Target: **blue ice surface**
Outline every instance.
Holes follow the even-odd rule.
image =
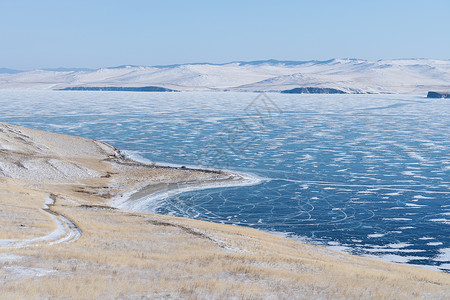
[[[415,264],[446,271],[450,269],[450,101],[405,95],[299,95],[216,92],[151,93],[58,91],[0,91],[0,121],[33,128],[102,140],[113,145],[133,157],[141,157],[151,161],[200,166],[252,173],[264,179],[259,185],[201,190],[182,193],[165,199],[157,206],[149,204],[154,212],[221,223],[242,225],[284,234],[291,238],[299,239],[354,254],[377,257],[396,262]]]

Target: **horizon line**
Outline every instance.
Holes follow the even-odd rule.
[[[281,60],[277,59],[253,60],[238,60],[221,63],[207,62],[193,62],[170,64],[145,65],[125,64],[121,65],[92,68],[84,67],[61,67],[47,68],[47,67],[28,69],[19,69],[4,67],[0,67],[0,70],[10,71],[18,73],[42,70],[45,71],[54,71],[58,72],[71,71],[93,71],[101,69],[110,69],[132,67],[142,67],[165,68],[187,65],[210,65],[221,66],[240,63],[241,64],[259,63],[261,64],[269,62],[298,64],[302,64],[312,62],[324,63],[339,60],[346,60],[350,61],[355,60],[371,62],[391,61],[402,60],[427,60],[450,61],[450,59],[438,59],[421,57],[423,58],[391,58],[374,60],[358,58],[334,58],[322,60],[315,59],[307,60]]]

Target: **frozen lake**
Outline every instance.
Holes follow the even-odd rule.
[[[0,91],[0,121],[33,128],[97,139],[111,144],[135,158],[151,161],[226,169],[254,174],[263,180],[258,185],[193,191],[166,198],[148,206],[152,211],[222,223],[250,226],[354,254],[377,257],[391,261],[423,265],[450,272],[450,101],[403,95],[295,95],[243,93],[159,93],[40,91]]]

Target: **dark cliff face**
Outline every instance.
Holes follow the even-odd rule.
[[[281,93],[290,94],[345,94],[347,93],[341,90],[330,88],[307,87],[302,87],[300,88],[293,88],[295,89],[281,91]]]
[[[439,92],[429,91],[427,97],[428,98],[450,98],[450,92]]]
[[[173,90],[165,88],[152,86],[147,86],[143,87],[68,87],[60,90],[81,91],[118,91],[137,92],[174,92],[177,90]]]

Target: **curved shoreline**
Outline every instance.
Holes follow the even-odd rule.
[[[139,155],[130,155],[125,152],[117,150],[124,158],[133,162],[147,166],[153,166],[157,168],[178,169],[217,173],[230,176],[221,180],[213,179],[201,181],[183,182],[174,182],[151,184],[145,185],[135,190],[126,192],[112,199],[110,205],[115,208],[120,209],[143,213],[158,213],[157,210],[161,206],[165,199],[184,193],[194,191],[200,191],[209,189],[258,185],[265,179],[249,173],[243,173],[227,170],[218,170],[203,168],[200,166],[187,166],[163,162],[153,162]],[[251,226],[250,227],[264,232],[311,245],[321,247],[344,254],[353,255],[371,258],[391,263],[397,263],[405,265],[409,265],[445,273],[450,273],[450,270],[431,265],[411,264],[407,262],[402,262],[382,256],[372,255],[356,255],[351,252],[359,249],[337,244],[331,245],[305,237],[285,232],[266,230]],[[180,217],[196,220],[203,220],[184,216]],[[234,225],[243,226],[240,224],[232,224]],[[211,222],[207,220],[202,221]]]
[[[221,179],[217,179],[186,181],[169,182],[153,183],[142,186],[137,189],[123,193],[113,198],[110,202],[112,207],[139,212],[156,213],[159,204],[167,198],[180,194],[193,191],[197,191],[209,189],[256,185],[261,183],[263,179],[255,175],[244,173],[240,173],[232,171],[222,171],[192,167],[179,167],[174,165],[162,166],[158,164],[156,167],[190,170],[204,172],[211,172],[220,174],[225,177]],[[132,160],[138,162],[148,166],[147,162],[143,162]]]

